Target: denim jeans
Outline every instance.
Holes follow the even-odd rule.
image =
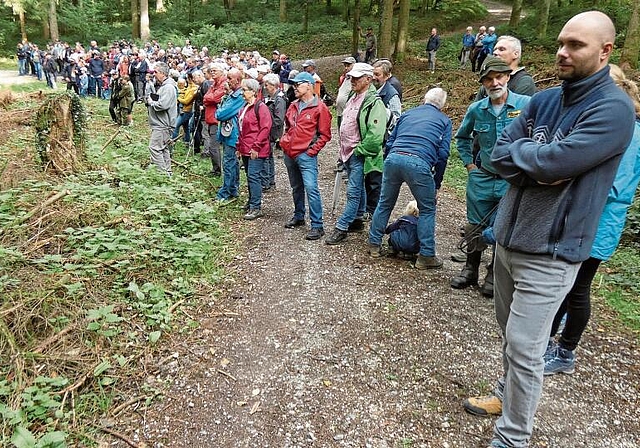
[[[42,66],[40,62],[35,62],[34,64],[34,68],[35,72],[33,74],[36,76],[38,80],[42,80],[43,73],[42,70]]]
[[[262,194],[262,172],[266,159],[262,158],[251,159],[249,156],[242,156],[243,163],[246,174],[249,194],[249,209],[252,210],[261,208]]]
[[[321,198],[318,186],[318,172],[317,157],[312,157],[305,153],[300,154],[294,160],[285,154],[284,161],[287,170],[292,192],[294,204],[294,219],[304,220],[305,214],[305,191],[309,209],[309,214],[312,228],[323,228],[323,214]]]
[[[18,60],[19,76],[22,76],[26,74],[26,69],[27,63],[26,59],[20,59]]]
[[[265,160],[262,173],[262,188],[268,188],[275,185],[275,163],[273,155],[273,149],[275,144],[271,142],[270,147],[270,154]]]
[[[190,126],[189,122],[193,114],[190,110],[189,112],[184,112],[179,115],[176,121],[175,129],[173,133],[172,138],[173,139],[177,138],[181,127],[184,129],[183,141],[187,143],[190,142]]]
[[[511,447],[527,447],[533,430],[534,417],[542,389],[544,363],[543,356],[546,349],[553,320],[557,310],[574,283],[581,263],[570,263],[560,259],[553,259],[550,255],[525,253],[508,250],[497,244],[494,268],[494,291],[496,316],[503,338],[502,345],[504,377],[497,385],[498,396],[502,395],[502,415],[496,422],[494,429],[494,438]]]
[[[336,222],[336,229],[343,231],[347,231],[351,223],[357,218],[362,218],[365,212],[366,202],[366,195],[364,181],[364,158],[353,153],[349,159],[344,163],[348,176],[346,191],[346,202],[344,210],[342,214]]]
[[[420,157],[391,153],[384,162],[381,193],[379,203],[373,215],[370,229],[369,240],[371,244],[380,245],[389,219],[397,201],[400,189],[403,183],[407,184],[417,203],[420,214],[418,218],[417,232],[420,243],[420,255],[428,257],[435,256],[435,214],[436,210],[435,199],[435,184],[429,164]]]
[[[223,178],[223,184],[217,193],[217,199],[221,199],[226,200],[238,197],[239,195],[239,167],[238,160],[236,156],[236,148],[223,144],[223,169],[224,173]]]

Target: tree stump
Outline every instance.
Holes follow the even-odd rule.
[[[85,137],[86,113],[79,97],[73,93],[67,92],[48,97],[39,109],[36,118],[37,149],[45,170],[65,175],[80,171],[83,167],[86,160],[85,145]]]

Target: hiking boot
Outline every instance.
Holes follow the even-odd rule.
[[[477,285],[478,279],[478,272],[481,260],[482,252],[480,251],[475,251],[467,254],[467,260],[465,265],[458,276],[454,277],[450,282],[450,286],[455,289],[463,289],[468,287]]]
[[[371,221],[373,213],[366,212],[363,214],[362,221],[366,222]]]
[[[483,296],[488,298],[492,298],[494,294],[494,284],[493,265],[492,261],[487,267],[487,273],[484,279],[484,284],[480,287],[480,291]]]
[[[490,395],[476,397],[472,397],[467,399],[463,402],[463,406],[466,411],[474,415],[482,416],[499,415],[502,413],[502,401],[496,396],[492,394]]]
[[[373,258],[379,258],[383,256],[383,251],[381,245],[371,244],[373,243],[368,243],[368,251],[369,255]]]
[[[466,253],[460,251],[451,255],[451,257],[450,257],[452,261],[460,263],[462,262],[466,262],[467,257]]]
[[[415,263],[415,268],[421,270],[432,269],[436,269],[442,267],[443,263],[441,259],[436,256],[429,257],[425,256],[419,254]]]
[[[329,245],[335,245],[339,244],[344,241],[347,237],[347,232],[336,228],[333,232],[329,237],[325,238],[325,243]]]
[[[263,217],[264,215],[261,209],[257,208],[255,209],[250,209],[247,214],[245,214],[243,218],[246,220],[254,220],[258,218]]]
[[[565,349],[560,346],[558,346],[554,357],[546,361],[544,367],[544,375],[547,376],[553,375],[558,373],[571,374],[575,373],[575,354],[570,350]]]
[[[347,230],[348,233],[360,232],[364,230],[365,228],[364,221],[361,219],[356,218],[349,226]]]
[[[308,240],[312,241],[320,239],[325,233],[323,229],[324,228],[311,228],[309,232],[307,234],[305,238]]]
[[[233,203],[237,200],[237,196],[233,197],[227,198],[217,198],[216,201],[215,201],[218,206],[223,207]]]
[[[305,226],[305,221],[306,220],[302,219],[293,218],[287,222],[284,226],[285,228],[290,229],[301,226]]]

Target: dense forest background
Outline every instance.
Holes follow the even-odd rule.
[[[147,0],[2,0],[0,11],[0,50],[6,55],[12,54],[18,41],[25,39],[41,44],[58,39],[71,42],[96,40],[103,46],[109,42],[123,38],[141,43],[156,38],[161,44],[171,41],[179,45],[187,36],[198,46],[207,45],[213,53],[223,49],[255,49],[267,53],[274,48],[283,49],[295,57],[318,56],[356,52],[358,45],[357,25],[373,25],[379,40],[379,56],[402,60],[407,52],[413,52],[412,42],[423,40],[432,26],[442,28],[453,24],[474,23],[487,15],[486,5],[477,0],[157,0],[151,3]],[[612,16],[619,32],[617,43],[623,50],[622,61],[636,68],[640,46],[639,19],[640,0],[511,0],[512,12],[508,31],[518,36],[526,43],[552,47],[558,27],[570,16],[580,10],[599,9]]]

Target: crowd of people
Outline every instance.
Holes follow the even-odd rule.
[[[463,35],[459,66],[478,72],[479,90],[454,135],[450,118],[443,111],[448,93],[439,87],[426,91],[422,105],[402,112],[402,87],[389,60],[376,59],[374,38],[367,29],[365,62],[346,56],[335,102],[338,130],[332,134],[330,111],[322,79],[312,58],[303,62],[301,71],[294,70],[287,56],[274,49],[270,61],[253,51],[211,56],[206,48],[197,51],[187,40],[184,46],[162,49],[154,42],[140,49],[120,41],[103,53],[93,41],[89,53],[77,45],[57,65],[63,74],[67,63],[89,69],[94,80],[87,91],[102,94],[91,65],[109,64],[101,69],[114,77],[109,84],[112,118],[120,124],[129,124],[134,102],[146,104],[151,132],[149,146],[152,165],[171,176],[171,149],[179,137],[212,160],[212,175],[223,177],[215,199],[221,207],[240,197],[240,170],[244,169],[248,192],[244,220],[263,218],[263,193],[275,187],[274,151],[281,149],[293,202],[291,218],[283,225],[288,229],[308,226],[305,238],[339,246],[353,232],[362,232],[370,219],[367,252],[375,259],[388,253],[413,262],[416,269],[439,269],[444,263],[436,253],[435,231],[438,196],[453,137],[468,175],[466,195],[467,221],[458,259],[465,265],[449,284],[456,289],[480,286],[480,293],[494,299],[496,316],[502,335],[503,372],[490,395],[465,399],[464,409],[475,415],[499,415],[489,447],[528,447],[544,375],[574,372],[576,348],[590,316],[590,286],[599,263],[611,256],[617,244],[640,177],[640,100],[637,87],[618,67],[608,65],[616,33],[612,21],[605,14],[593,11],[575,15],[560,31],[556,63],[562,86],[538,92],[530,74],[520,65],[522,46],[514,36],[497,36],[492,26],[474,35],[470,26]],[[325,237],[324,208],[319,190],[317,156],[333,137],[339,142],[336,171],[346,176],[346,203],[333,228]],[[402,185],[406,183],[414,198],[401,218],[388,225]],[[434,71],[440,39],[434,27],[427,45],[430,71]],[[491,252],[483,283],[478,286],[483,251]],[[557,341],[554,336],[564,315],[567,323]],[[388,234],[388,250],[382,243]]]

